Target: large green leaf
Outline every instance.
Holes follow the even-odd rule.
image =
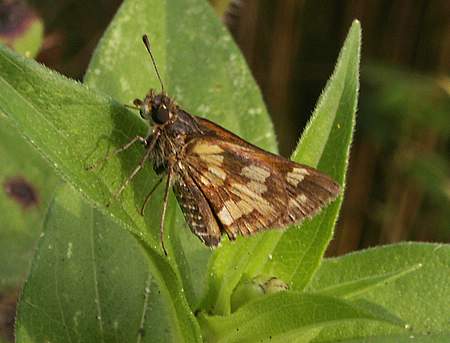
[[[69,186],[65,185],[59,189],[47,215],[44,232],[28,279],[22,292],[16,326],[17,342],[39,342],[43,341],[62,342],[164,342],[195,341],[197,337],[188,321],[176,321],[172,319],[172,305],[160,294],[166,290],[160,288],[151,272],[152,267],[146,254],[137,240],[121,228],[109,217],[94,208]]]
[[[93,128],[101,128],[105,131],[112,130],[112,118],[129,118],[129,130],[136,132],[144,129],[138,119],[109,98],[89,90],[85,87],[48,70],[34,62],[14,54],[6,48],[0,47],[0,69],[2,73],[0,80],[0,107],[5,118],[11,123],[51,162],[53,166],[64,178],[75,186],[91,203],[97,204],[102,212],[106,212],[104,204],[108,201],[111,191],[110,185],[122,169],[119,160],[114,161],[112,168],[98,175],[86,171],[85,167],[89,156],[95,151],[97,142],[101,139]],[[164,257],[158,252],[159,240],[146,231],[143,219],[138,215],[131,196],[128,196],[128,213],[119,203],[106,211],[120,226],[132,231],[145,242],[150,260],[153,275],[160,283],[160,288],[164,290],[161,294],[167,298],[174,310],[172,319],[176,322],[189,322],[193,332],[199,332],[182,292],[182,286],[168,259]],[[128,153],[128,158],[138,158],[138,151]],[[124,133],[116,132],[119,137]],[[141,187],[145,180],[141,180]]]
[[[129,103],[135,98],[143,98],[150,88],[160,89],[150,58],[144,47],[141,38],[144,33],[148,34],[152,44],[152,49],[167,93],[176,100],[179,105],[192,114],[208,118],[236,133],[255,144],[272,151],[276,149],[272,126],[259,90],[250,73],[243,57],[231,36],[217,18],[207,2],[202,0],[162,0],[155,1],[129,0],[124,2],[101,40],[95,52],[84,81],[91,87],[102,91],[125,103]]]
[[[332,288],[339,289],[340,285],[348,284],[358,280],[368,279],[378,275],[395,273],[400,270],[411,270],[408,274],[373,287],[362,294],[355,294],[352,298],[354,303],[365,308],[371,303],[386,308],[396,316],[400,317],[407,324],[402,328],[397,328],[380,324],[375,325],[371,324],[349,323],[333,329],[327,328],[316,338],[315,342],[333,342],[338,339],[345,341],[357,337],[368,342],[403,342],[409,337],[419,342],[450,342],[450,324],[449,320],[450,298],[450,245],[415,243],[403,243],[399,244],[371,249],[337,258],[329,259],[324,261],[306,290],[310,292],[320,292]]]
[[[318,266],[328,243],[332,236],[334,226],[342,200],[342,196],[329,206],[320,215],[300,226],[295,226],[286,231],[273,231],[237,242],[237,244],[226,246],[216,252],[210,265],[210,284],[209,293],[204,302],[205,307],[219,314],[227,314],[230,310],[230,295],[244,273],[253,276],[263,271],[267,274],[276,276],[289,283],[292,289],[301,290],[307,283]],[[293,160],[315,167],[331,176],[344,187],[350,146],[354,127],[359,81],[359,66],[361,31],[359,22],[355,21],[352,26],[339,56],[335,71],[330,79],[324,92],[293,156]]]
[[[35,245],[42,230],[42,222],[48,206],[49,200],[59,179],[43,159],[21,135],[18,131],[7,122],[4,118],[0,117],[0,175],[0,211],[1,215],[0,226],[0,292],[11,288],[15,288],[25,280],[33,254]]]
[[[355,322],[367,323],[370,321],[391,323],[388,325],[398,324],[399,321],[389,319],[366,312],[344,301],[331,297],[291,292],[280,292],[249,303],[228,316],[210,316],[202,315],[199,319],[203,329],[205,341],[210,342],[307,342],[320,330],[326,327],[338,325],[342,323]]]

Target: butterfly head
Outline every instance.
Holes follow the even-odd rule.
[[[157,94],[152,88],[143,101],[139,99],[134,100],[134,105],[139,108],[140,114],[143,119],[148,120],[155,126],[163,125],[169,122],[175,116],[174,114],[177,108],[173,100],[172,100],[164,93],[164,86],[154,58],[151,49],[149,39],[145,33],[142,38],[145,46],[150,56],[158,79],[161,85],[161,92]]]
[[[152,90],[150,90],[149,94],[145,97],[143,101],[139,99],[134,99],[134,105],[138,107],[140,114],[143,119],[151,121],[153,125],[162,125],[168,122],[173,118],[175,114],[176,106],[171,98],[170,98],[163,92],[157,94]]]

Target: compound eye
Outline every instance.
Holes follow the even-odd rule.
[[[153,113],[152,118],[155,123],[159,124],[163,124],[168,121],[170,117],[170,113],[168,109],[164,107],[160,107],[155,111],[153,111]]]

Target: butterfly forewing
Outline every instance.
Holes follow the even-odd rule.
[[[222,228],[232,240],[239,234],[247,235],[268,227],[277,222],[285,208],[285,204],[287,200],[287,195],[282,186],[282,182],[275,175],[271,175],[271,169],[247,157],[243,152],[240,156],[236,149],[246,149],[235,144],[204,137],[195,140],[188,145],[185,161],[187,169],[210,204]],[[270,201],[266,195],[278,191],[278,196]],[[271,176],[272,182],[265,182]]]
[[[231,239],[235,239],[238,234],[247,235],[269,228],[283,227],[311,216],[327,203],[336,197],[339,187],[330,178],[311,168],[301,165],[264,151],[248,143],[242,144],[240,138],[208,121],[201,120],[212,134],[206,134],[199,138],[193,139],[185,149],[186,153],[184,163],[188,172],[206,199],[215,216],[219,226]]]
[[[327,204],[336,198],[339,193],[339,185],[327,176],[312,168],[286,160],[280,162],[276,165],[276,169],[280,171],[284,178],[286,187],[288,194],[288,211],[287,215],[281,218],[277,225],[279,227],[283,227],[287,225],[297,223],[306,218],[314,216],[318,212]]]

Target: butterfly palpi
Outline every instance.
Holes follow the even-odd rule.
[[[233,241],[239,234],[246,236],[271,228],[282,228],[312,216],[339,194],[339,185],[326,175],[313,168],[293,162],[282,157],[265,151],[249,143],[209,120],[189,114],[177,105],[164,91],[164,87],[151,51],[148,39],[145,34],[142,39],[149,53],[161,86],[160,94],[151,89],[143,100],[137,99],[133,101],[142,118],[149,122],[150,132],[147,137],[137,136],[128,143],[113,152],[113,154],[126,150],[136,142],[144,143],[145,152],[140,162],[118,190],[113,194],[113,198],[117,198],[148,160],[152,162],[154,170],[162,176],[148,194],[141,209],[142,216],[151,195],[167,174],[160,226],[162,250],[166,253],[163,240],[164,222],[170,186],[172,187],[187,223],[194,234],[208,247],[217,247],[224,232]]]

